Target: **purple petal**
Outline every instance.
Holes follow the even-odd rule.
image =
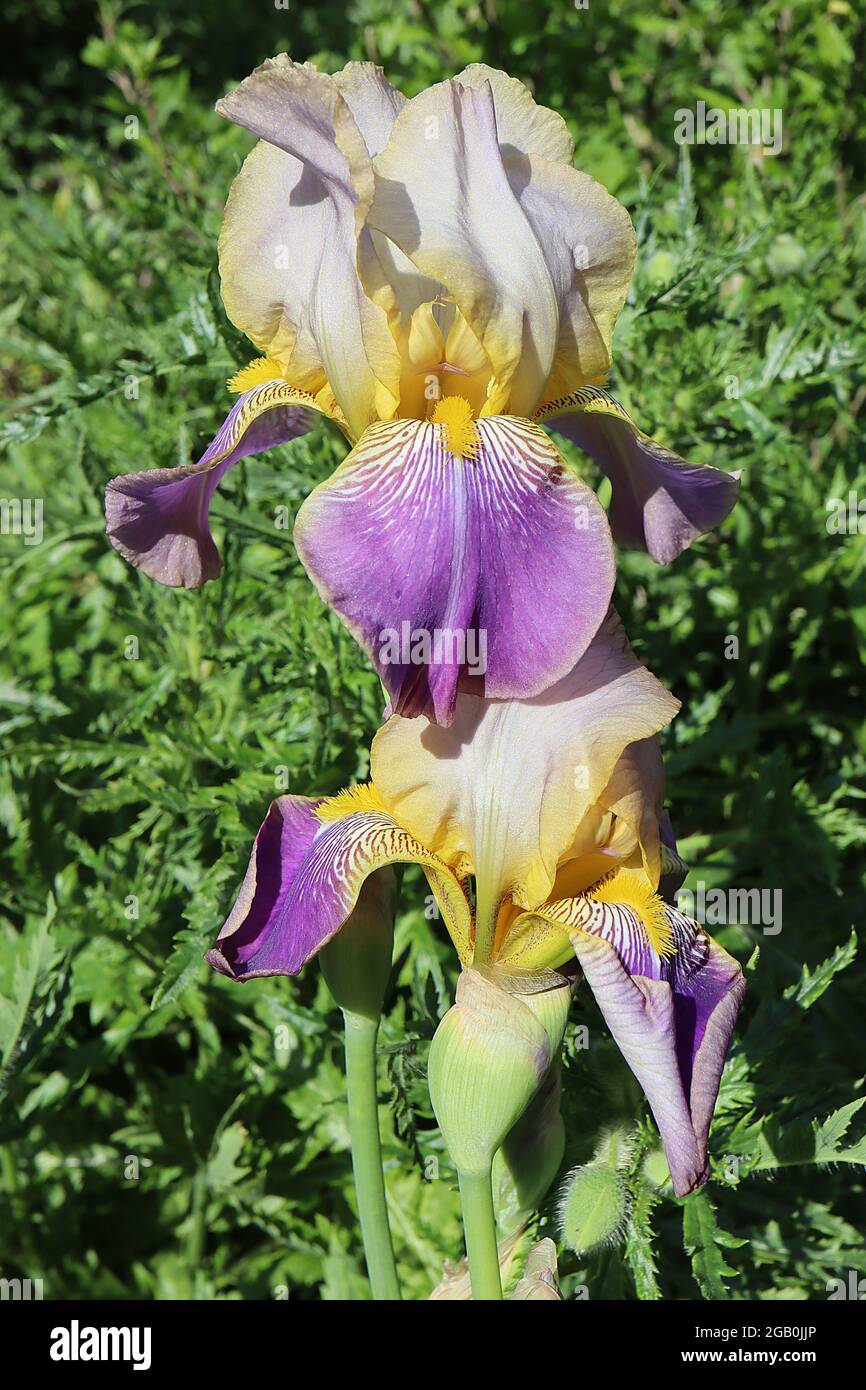
[[[279,381],[270,381],[251,389],[239,397],[211,444],[196,464],[124,475],[110,481],[106,489],[105,506],[108,539],[121,555],[149,576],[168,586],[192,588],[218,576],[222,564],[209,528],[208,513],[211,499],[223,475],[238,461],[294,439],[314,427],[317,417],[297,402],[308,398]]]
[[[676,1196],[684,1196],[706,1180],[708,1135],[727,1049],[746,987],[740,966],[694,922],[672,909],[668,912],[677,952],[670,962],[662,961],[647,943],[642,927],[628,907],[593,903],[591,919],[571,935],[576,954],[612,1034],[647,1097],[661,1133]]]
[[[451,721],[458,689],[499,699],[536,697],[574,668],[604,619],[614,580],[613,548],[605,516],[594,494],[567,467],[543,432],[522,419],[498,417],[478,420],[480,442],[476,459],[456,458],[445,449],[437,424],[403,420],[373,426],[333,477],[316,489],[300,510],[295,529],[296,547],[310,577],[371,657],[390,696],[390,711],[409,716],[423,714],[443,725]]]
[[[284,795],[273,802],[258,833],[238,897],[220,932],[216,947],[207,953],[206,960],[222,973],[238,978],[246,974],[246,962],[257,954],[282,916],[288,895],[316,835],[324,827],[314,813],[318,800]]]
[[[469,941],[469,907],[462,889],[449,869],[409,836],[387,812],[367,811],[350,814],[338,820],[322,822],[314,812],[321,801],[284,795],[273,802],[259,831],[237,900],[206,960],[218,971],[240,981],[264,976],[296,974],[348,921],[368,876],[396,862],[419,862],[425,868],[449,930]]]
[[[731,511],[737,499],[740,473],[730,474],[707,465],[691,465],[639,432],[623,411],[616,414],[590,408],[543,415],[545,425],[569,439],[590,456],[612,481],[610,524],[617,544],[647,551],[659,564],[669,563],[702,534],[718,526]]]

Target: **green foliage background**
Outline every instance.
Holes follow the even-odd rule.
[[[39,546],[1,535],[0,1046],[0,1276],[43,1277],[46,1297],[366,1297],[350,1174],[339,1021],[314,966],[300,979],[233,987],[200,962],[228,906],[281,768],[294,792],[330,791],[363,774],[382,699],[362,656],[312,592],[274,509],[296,507],[342,456],[339,442],[319,434],[234,471],[215,503],[225,576],[196,594],[164,591],[126,566],[103,539],[100,492],[111,474],[195,459],[227,411],[224,378],[253,354],[224,319],[213,282],[221,204],[251,138],[213,115],[213,99],[278,49],[334,69],[349,57],[374,58],[409,94],[477,59],[508,68],[569,119],[583,166],[629,206],[640,236],[639,268],[615,340],[614,390],[645,429],[689,458],[743,471],[742,500],[730,521],[665,570],[623,553],[616,599],[638,653],[684,702],[666,743],[670,806],[694,884],[783,890],[783,931],[727,926],[716,933],[749,966],[751,984],[713,1126],[713,1182],[684,1204],[647,1185],[641,1164],[656,1144],[642,1100],[585,990],[573,1011],[594,1037],[589,1052],[567,1049],[568,1164],[584,1162],[609,1123],[639,1127],[627,1241],[587,1262],[561,1252],[565,1286],[599,1298],[826,1298],[828,1279],[866,1270],[864,1251],[864,976],[853,933],[864,913],[866,601],[864,536],[827,534],[828,498],[866,497],[863,451],[866,249],[862,17],[845,1],[592,0],[583,11],[564,0],[361,0],[277,7],[262,0],[190,0],[182,5],[10,1],[3,63],[0,360],[6,409],[0,496],[44,498],[45,536]],[[456,966],[438,923],[426,920],[421,881],[407,873],[382,1049],[383,1121],[400,1268],[407,1295],[423,1299],[461,1243],[454,1183],[425,1099],[425,1047],[452,994]],[[777,159],[726,146],[677,149],[673,112],[697,102],[783,109],[785,148]],[[125,139],[126,116],[139,117],[140,139]]]

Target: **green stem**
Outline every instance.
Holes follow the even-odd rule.
[[[502,1301],[502,1293],[493,1200],[491,1170],[472,1173],[458,1173],[463,1215],[463,1221],[473,1300],[480,1301]]]
[[[392,1247],[382,1164],[378,1116],[376,1053],[378,1020],[344,1010],[346,1070],[353,1168],[364,1251],[374,1300],[400,1300],[400,1293]]]

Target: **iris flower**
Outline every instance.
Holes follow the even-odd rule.
[[[228,383],[240,396],[198,464],[119,476],[107,490],[108,534],[121,555],[164,584],[193,587],[217,576],[221,563],[207,523],[210,501],[221,478],[238,461],[295,438],[323,416],[337,422],[353,448],[332,477],[312,491],[295,520],[295,542],[306,572],[376,664],[395,712],[449,723],[459,689],[502,700],[534,698],[571,672],[605,618],[615,578],[611,528],[595,494],[559,454],[546,428],[570,437],[609,475],[613,486],[610,520],[614,538],[666,562],[730,512],[737,479],[710,466],[693,467],[645,437],[604,389],[614,323],[627,295],[636,241],[628,213],[601,185],[572,166],[573,144],[564,121],[505,73],[477,64],[407,101],[371,63],[353,63],[331,76],[281,55],[266,62],[217,105],[218,112],[260,137],[231,188],[220,239],[222,293],[228,315],[262,354]]]
[[[660,832],[663,779],[657,735],[677,711],[677,702],[635,658],[612,609],[575,669],[539,698],[502,702],[460,693],[450,728],[394,715],[377,733],[371,752],[372,782],[321,800],[287,795],[274,801],[259,832],[239,896],[208,959],[215,968],[236,980],[298,972],[346,923],[367,877],[398,861],[422,865],[463,965],[505,966],[513,971],[555,968],[576,957],[619,1048],[646,1093],[665,1144],[674,1190],[682,1196],[707,1176],[707,1136],[726,1052],[744,989],[741,967],[701,929],[662,898],[666,880],[683,867]]]

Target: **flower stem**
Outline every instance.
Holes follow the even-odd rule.
[[[353,1167],[360,1223],[367,1267],[373,1298],[377,1300],[400,1300],[400,1293],[392,1247],[382,1164],[379,1130],[376,1061],[377,1020],[344,1010],[347,1090]]]
[[[502,1293],[493,1200],[491,1169],[482,1172],[458,1173],[466,1245],[473,1300],[502,1301]]]

